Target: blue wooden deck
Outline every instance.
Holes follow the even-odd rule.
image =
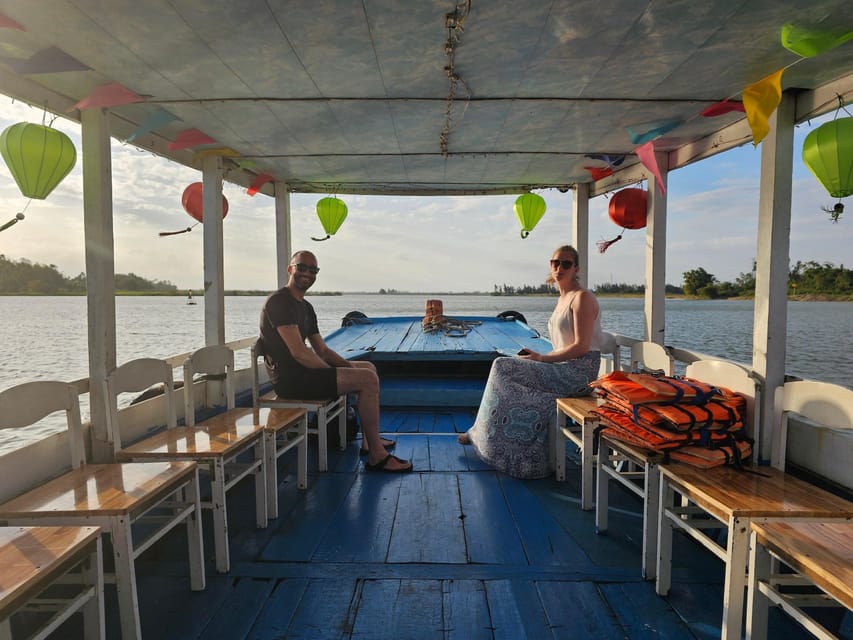
[[[329,473],[310,472],[308,491],[296,489],[294,460],[285,456],[280,462],[280,516],[264,530],[255,529],[250,480],[229,499],[232,569],[228,575],[215,574],[209,525],[205,527],[208,587],[202,594],[189,592],[182,532],[174,532],[168,543],[156,546],[138,561],[143,632],[146,638],[183,639],[397,639],[718,638],[722,607],[722,563],[691,540],[677,535],[672,593],[661,599],[640,575],[641,515],[638,499],[613,487],[609,535],[596,536],[592,513],[579,510],[579,468],[569,459],[569,481],[519,481],[495,472],[482,464],[469,448],[458,445],[454,433],[468,427],[473,413],[460,411],[434,416],[426,411],[386,412],[383,431],[398,438],[398,454],[414,459],[417,473],[402,475],[364,473],[354,442],[345,452],[331,451]],[[803,638],[802,631],[781,614],[773,613],[770,638]],[[108,637],[117,638],[114,596],[108,588]],[[72,622],[55,636],[63,639],[81,637]],[[427,430],[440,423],[442,430]]]

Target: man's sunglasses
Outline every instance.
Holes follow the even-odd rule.
[[[293,265],[299,273],[309,273],[315,275],[320,271],[319,267],[305,264],[303,263],[296,263]]]
[[[558,267],[562,267],[563,269],[568,270],[574,266],[574,262],[570,260],[558,260],[554,259],[550,260],[550,264],[553,269],[557,269]]]

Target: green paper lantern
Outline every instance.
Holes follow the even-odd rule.
[[[546,210],[546,204],[543,198],[537,194],[527,193],[517,198],[514,205],[514,209],[522,228],[521,231],[521,239],[526,238],[538,222],[543,216]]]
[[[829,193],[834,198],[843,198],[853,194],[853,117],[837,118],[822,125],[808,134],[804,142],[802,156],[806,165]]]
[[[73,168],[76,161],[76,151],[72,142],[68,136],[58,130],[42,125],[23,122],[8,126],[0,135],[0,152],[20,190],[25,197],[37,199],[45,199]]]
[[[312,238],[312,240],[319,241],[327,240],[336,233],[343,223],[347,216],[348,209],[346,204],[340,199],[333,197],[325,197],[318,201],[316,207],[317,215],[327,235],[325,238]]]

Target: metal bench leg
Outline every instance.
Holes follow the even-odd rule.
[[[610,448],[600,439],[597,460],[595,465],[596,469],[597,481],[595,512],[595,521],[597,534],[607,532],[608,524],[609,482],[609,477],[603,466],[609,464],[609,456]]]
[[[226,505],[224,460],[218,459],[211,466],[211,492],[214,535],[216,569],[220,573],[227,573],[230,568],[230,555],[228,537],[227,510]]]
[[[270,431],[264,432],[266,464],[266,484],[267,514],[268,518],[273,519],[278,518],[278,501],[277,496],[278,476],[277,453],[277,436],[276,432]]]
[[[593,482],[593,466],[594,462],[593,447],[593,435],[595,424],[593,420],[584,420],[581,425],[582,451],[581,449],[582,469],[582,501],[581,506],[583,510],[587,511],[592,509]]]
[[[554,458],[556,477],[556,481],[565,481],[566,477],[566,458],[565,447],[566,439],[563,433],[563,429],[567,426],[567,416],[560,411],[557,411],[556,423],[554,426]]]
[[[643,549],[642,572],[644,579],[651,580],[656,577],[656,571],[658,536],[658,518],[660,495],[660,474],[656,464],[646,462],[644,466],[643,521]]]
[[[124,516],[115,516],[110,518],[110,531],[113,550],[116,582],[122,638],[126,640],[142,640],[139,612],[131,528],[131,524],[128,518]]]
[[[772,571],[771,557],[768,551],[757,542],[756,535],[752,532],[750,544],[750,560],[748,574],[748,594],[746,618],[746,640],[766,640],[767,633],[769,601],[759,588],[759,582],[768,580]]]
[[[339,450],[343,451],[346,450],[348,444],[347,437],[347,427],[346,423],[347,413],[346,396],[343,396],[343,401],[341,409],[338,415],[339,445]]]
[[[105,632],[104,585],[102,550],[101,536],[97,537],[95,549],[87,561],[87,566],[83,571],[83,577],[87,585],[91,585],[94,591],[93,597],[85,604],[82,610],[83,615],[84,635],[85,640],[101,640],[106,637]],[[0,638],[7,637],[11,639],[11,635],[5,636],[0,630]]]
[[[664,597],[668,594],[671,584],[672,545],[673,525],[665,511],[674,505],[674,491],[665,479],[661,477],[660,486],[658,516],[658,534],[656,580],[656,593]]]
[[[307,412],[301,420],[298,430],[298,434],[301,439],[297,447],[297,481],[299,489],[307,489],[308,484],[307,481]]]
[[[187,503],[194,503],[194,512],[188,516],[186,521],[188,548],[188,555],[191,583],[191,590],[196,591],[204,590],[206,586],[206,578],[204,565],[203,538],[201,519],[201,506],[198,471],[196,470],[191,481],[182,489],[182,502]]]
[[[256,526],[259,528],[266,528],[268,524],[268,518],[267,507],[268,500],[266,488],[267,484],[267,461],[265,453],[265,439],[262,435],[253,447],[253,452],[254,460],[259,463],[254,472],[256,509]],[[277,501],[277,492],[273,490],[272,499]]]
[[[724,590],[723,599],[723,615],[721,640],[741,639],[744,597],[744,590],[746,582],[746,566],[749,536],[750,532],[750,520],[746,518],[733,518],[729,523],[728,532]]]
[[[319,453],[318,470],[325,473],[328,469],[328,448],[327,425],[327,415],[325,407],[320,407],[317,412],[318,443],[319,449]]]

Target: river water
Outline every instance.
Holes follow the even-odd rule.
[[[86,301],[85,297],[0,297],[0,390],[27,381],[53,379],[70,381],[88,376]],[[853,388],[853,302],[791,302],[788,306],[788,339],[787,372],[792,375],[837,383]],[[117,297],[117,363],[141,357],[163,358],[199,348],[204,344],[204,300],[191,307],[182,297]],[[666,344],[746,363],[751,363],[753,303],[748,300],[715,301],[675,299],[666,302]],[[338,296],[310,296],[317,312],[321,333],[327,334],[340,326],[341,317],[354,309],[372,316],[399,315],[423,315],[425,298],[440,296],[416,295],[347,294]],[[556,299],[550,297],[451,295],[441,296],[446,316],[491,315],[510,309],[522,312],[532,327],[547,336],[547,321]],[[615,298],[600,298],[603,329],[638,339],[643,337],[643,300],[639,298]],[[257,335],[258,318],[263,297],[226,297],[226,341]],[[22,437],[16,432],[0,432],[0,451],[11,446]],[[49,418],[30,432],[35,438],[58,423],[57,418]],[[248,354],[237,360],[237,366],[248,366]],[[84,421],[88,412],[87,397],[82,397]]]

